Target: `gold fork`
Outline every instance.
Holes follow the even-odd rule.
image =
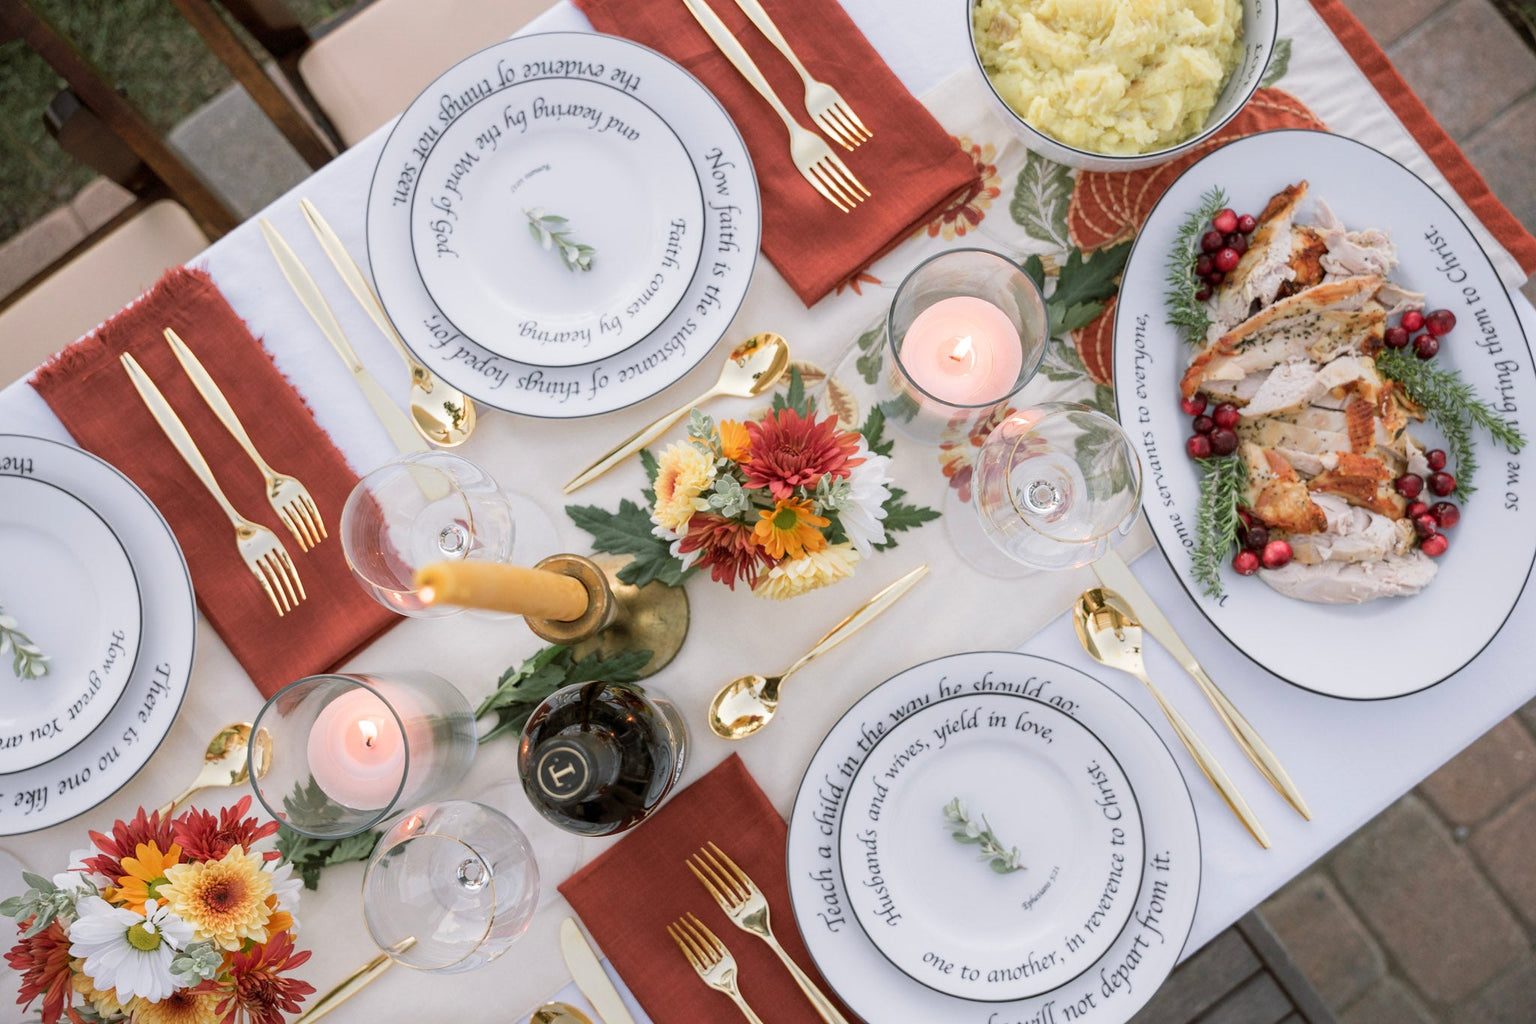
[[[848,212],[871,194],[819,136],[800,126],[777,96],[747,52],[705,0],[683,0],[689,11],[726,57],[781,118],[789,132],[791,157],[797,169],[813,188],[841,211]]]
[[[737,967],[734,957],[717,936],[691,912],[668,926],[668,932],[706,985],[729,996],[747,1019],[754,1024],[763,1024],[741,994],[737,982]]]
[[[796,70],[802,81],[805,91],[804,104],[807,112],[826,134],[850,152],[873,135],[834,88],[812,76],[789,45],[768,13],[757,0],[735,0],[736,4]]]
[[[208,464],[186,428],[160,391],[131,354],[125,352],[119,357],[134,386],[157,423],[189,467],[214,497],[230,520],[236,531],[237,550],[266,593],[280,617],[306,597],[302,583],[285,549],[273,531],[241,516],[221,490]]]
[[[265,479],[268,503],[294,536],[302,552],[306,551],[329,536],[317,507],[306,487],[294,477],[276,472],[260,455],[238,417],[221,390],[197,357],[172,328],[164,328],[164,336],[199,393],[252,460]]]
[[[828,1024],[848,1024],[847,1020],[779,944],[771,929],[769,909],[766,898],[753,880],[713,843],[709,843],[687,861],[687,865],[737,927],[763,939],[780,959],[821,1018]]]

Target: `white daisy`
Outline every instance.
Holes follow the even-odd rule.
[[[277,897],[278,907],[289,914],[293,921],[290,933],[296,936],[299,931],[299,919],[298,910],[303,888],[302,879],[294,874],[292,864],[284,859],[268,863],[275,865],[269,869],[273,894]]]
[[[70,956],[85,959],[84,970],[99,991],[115,990],[118,999],[125,1002],[137,996],[156,1003],[167,997],[179,987],[169,968],[177,952],[193,939],[193,929],[153,899],[146,901],[144,917],[126,908],[116,908],[97,896],[84,896],[77,903],[78,918],[70,927]]]
[[[92,885],[98,890],[115,885],[115,881],[106,876],[86,871],[84,860],[98,855],[99,851],[93,848],[84,848],[71,851],[69,866],[67,870],[53,876],[52,881],[61,889],[87,893]]]
[[[862,557],[869,557],[874,544],[882,543],[887,539],[883,521],[887,514],[884,505],[890,498],[889,484],[893,481],[888,472],[891,459],[886,456],[871,453],[865,440],[861,437],[852,459],[863,458],[863,463],[850,467],[848,481],[850,488],[849,497],[838,505],[838,516],[849,540]]]

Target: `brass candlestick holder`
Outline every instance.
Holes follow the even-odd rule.
[[[653,581],[641,587],[619,581],[616,573],[632,560],[631,556],[556,554],[537,563],[536,569],[561,573],[579,581],[587,591],[588,607],[580,617],[570,620],[524,617],[529,629],[547,642],[571,646],[578,658],[596,652],[606,657],[637,650],[651,650],[652,658],[639,673],[644,678],[664,668],[676,656],[686,638],[691,614],[685,590]]]

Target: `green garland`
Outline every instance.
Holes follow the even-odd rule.
[[[1241,521],[1237,509],[1245,501],[1248,484],[1247,466],[1240,456],[1234,455],[1206,459],[1201,462],[1202,474],[1196,520],[1196,541],[1192,559],[1191,576],[1201,586],[1204,593],[1218,600],[1224,595],[1219,573],[1238,540],[1238,531]]]
[[[1216,214],[1228,205],[1226,193],[1220,187],[1214,187],[1202,195],[1201,206],[1189,214],[1181,225],[1168,258],[1165,298],[1167,308],[1166,321],[1179,331],[1185,343],[1192,345],[1202,344],[1212,323],[1207,306],[1195,297],[1198,289],[1195,267],[1201,253],[1200,240]]]

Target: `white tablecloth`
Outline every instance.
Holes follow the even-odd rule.
[[[904,537],[899,547],[863,566],[855,580],[781,605],[695,580],[691,640],[680,657],[654,681],[685,709],[693,737],[690,780],[736,749],[779,809],[787,814],[803,767],[831,723],[859,695],[912,663],[963,650],[1024,648],[1080,667],[1121,688],[1175,749],[1178,745],[1142,689],[1110,677],[1082,655],[1060,610],[1092,579],[1083,571],[1010,583],[978,575],[956,559],[940,521]],[[1158,647],[1149,652],[1149,668],[1231,770],[1275,840],[1272,852],[1260,852],[1203,781],[1192,785],[1201,825],[1205,880],[1188,952],[1207,940],[1536,693],[1536,633],[1527,596],[1506,629],[1466,672],[1428,692],[1385,703],[1350,703],[1320,697],[1263,677],[1190,606],[1171,570],[1155,555],[1136,562],[1138,574],[1206,665],[1282,757],[1317,812],[1314,823],[1303,823],[1245,762],[1193,685]],[[214,244],[200,259],[357,470],[364,471],[394,454],[388,440],[343,367],[310,324],[274,265],[253,222]],[[227,721],[254,716],[261,700],[218,637],[200,621],[197,660],[188,699],[165,745],[136,780],[91,815],[39,833],[0,842],[30,867],[52,874],[95,828],[177,791],[194,771],[207,738]],[[567,983],[554,932],[569,908],[558,897],[542,908],[524,939],[504,958],[479,972],[449,977],[393,972],[331,1016],[336,1021],[443,1019],[445,1010],[511,1021]],[[553,422],[488,413],[463,454],[488,468],[506,486],[536,494],[570,550],[587,550],[589,539],[563,515],[558,489],[573,465],[714,381],[718,352],[661,397],[596,420]],[[316,273],[365,362],[403,405],[406,381],[396,356],[334,280],[298,209],[298,196],[314,199],[354,253],[362,254],[365,189],[385,134],[381,131],[337,159],[266,211]],[[847,610],[922,560],[933,565],[933,576],[860,638],[811,665],[791,686],[777,724],[734,749],[703,727],[703,710],[717,685],[743,672],[773,670],[792,659]],[[455,681],[474,701],[489,691],[500,671],[539,646],[521,624],[461,616],[403,623],[355,660],[358,669],[429,668]],[[844,0],[851,15],[911,91],[922,96],[966,63],[968,45],[953,3],[903,3],[898,17],[881,0]],[[726,338],[772,329],[791,339],[798,356],[829,363],[889,299],[878,289],[836,296],[807,311],[768,264],[761,260],[751,291]],[[328,869],[318,894],[305,893],[300,944],[316,953],[303,975],[323,990],[372,955],[358,900],[361,865]],[[1330,124],[1348,104],[1351,133],[1398,156],[1448,195],[1436,171],[1402,134],[1386,105],[1365,90],[1313,104]],[[30,387],[19,383],[0,393],[0,430],[69,440],[59,423]],[[897,476],[924,504],[941,505],[944,490],[929,454],[898,444]],[[514,743],[503,739],[484,748],[461,794],[471,797],[514,775]],[[640,468],[632,463],[579,493],[579,501],[611,507],[643,486]],[[530,29],[585,28],[584,18],[563,3]],[[900,277],[901,250],[874,268],[885,281]],[[519,821],[535,822],[518,793],[502,791]],[[1528,334],[1536,329],[1536,311],[1517,296]],[[1292,4],[1286,18],[1315,17],[1305,4]],[[1139,530],[1125,552],[1143,551],[1147,535]],[[740,416],[748,406],[721,403],[715,411]],[[554,857],[562,871],[572,865],[568,845]],[[580,854],[589,858],[604,846],[588,842]],[[1292,59],[1324,61],[1337,55],[1317,53]]]

